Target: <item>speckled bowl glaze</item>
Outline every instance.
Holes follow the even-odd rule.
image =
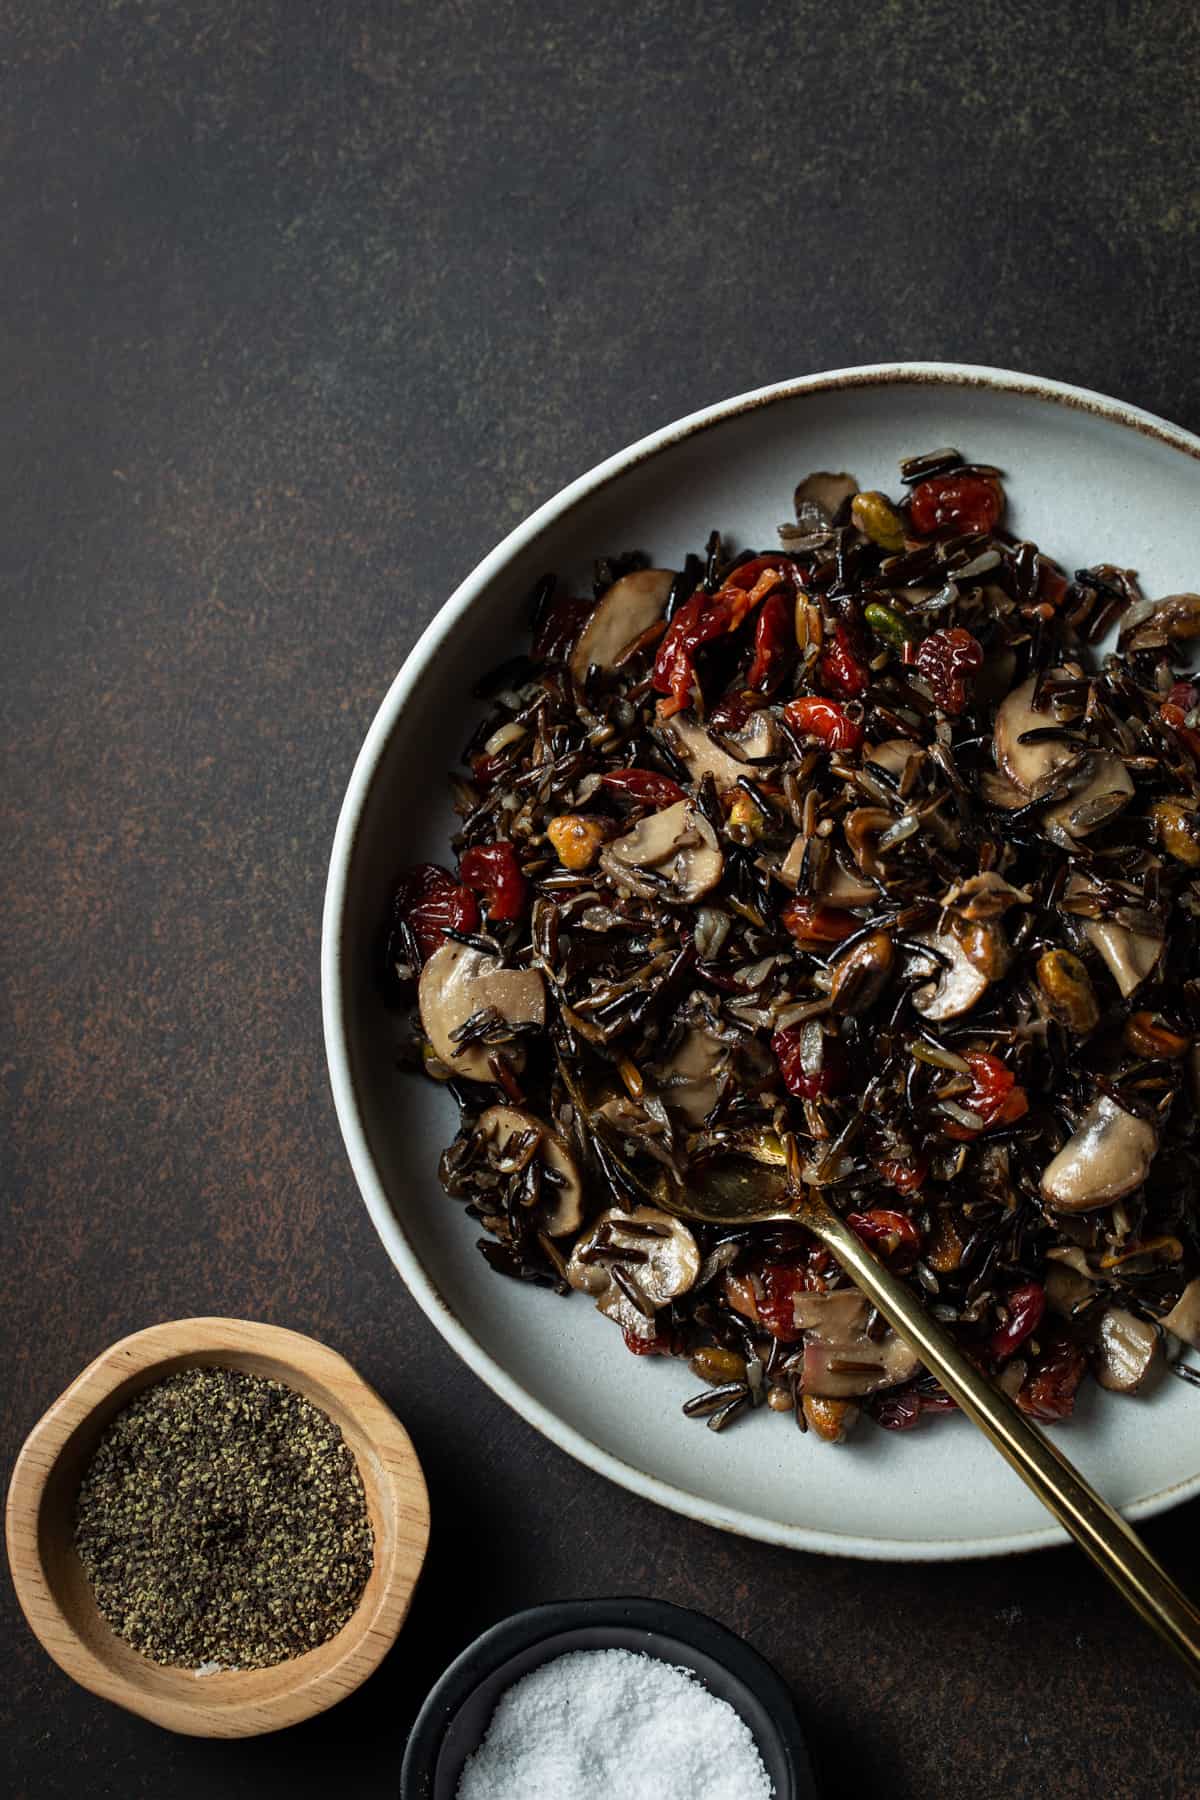
[[[524,602],[533,580],[550,568],[586,587],[595,555],[638,546],[658,564],[676,564],[717,525],[734,545],[771,546],[798,477],[815,468],[850,469],[865,487],[895,488],[900,457],[950,443],[1006,471],[1011,524],[1070,567],[1109,560],[1138,570],[1150,596],[1200,586],[1200,439],[1114,399],[1021,374],[958,365],[891,364],[814,375],[747,394],[681,420],[604,462],[544,505],[492,552],[451,596],[411,653],[384,700],[352,773],[334,843],[324,922],[322,999],[334,1100],[353,1167],[376,1228],[415,1298],[458,1353],[509,1404],[571,1454],[634,1491],[714,1526],[799,1548],[874,1558],[950,1559],[1030,1549],[1066,1541],[1029,1492],[964,1418],[949,1418],[904,1436],[868,1430],[837,1451],[761,1414],[726,1436],[710,1434],[679,1414],[695,1380],[679,1362],[630,1358],[617,1332],[588,1305],[496,1279],[473,1247],[477,1229],[439,1190],[435,1162],[456,1128],[453,1102],[432,1084],[397,1075],[389,1046],[389,1025],[370,984],[370,948],[392,880],[405,861],[443,858],[454,821],[443,772],[456,763],[479,710],[470,693],[479,673],[527,644]],[[1194,1392],[1170,1378],[1136,1402],[1090,1388],[1059,1440],[1086,1475],[1131,1518],[1143,1518],[1200,1492],[1200,1437]]]

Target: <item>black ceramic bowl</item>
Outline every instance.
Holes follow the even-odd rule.
[[[546,1605],[517,1614],[487,1630],[453,1662],[430,1693],[417,1719],[405,1753],[401,1777],[401,1800],[453,1800],[465,1760],[479,1745],[501,1695],[517,1680],[555,1657],[572,1651],[618,1648],[651,1655],[694,1672],[712,1693],[732,1705],[751,1730],[778,1800],[818,1800],[797,1714],[789,1691],[769,1664],[737,1636],[703,1615],[649,1598],[583,1600]]]

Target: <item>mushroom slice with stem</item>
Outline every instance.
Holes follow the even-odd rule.
[[[533,1114],[515,1106],[495,1105],[484,1110],[477,1123],[477,1133],[485,1140],[491,1160],[501,1159],[514,1138],[519,1141],[532,1131],[537,1137],[536,1149],[546,1170],[559,1179],[543,1186],[545,1231],[554,1238],[578,1229],[583,1220],[583,1186],[578,1166],[564,1139]]]
[[[1028,796],[1047,783],[1054,772],[1075,755],[1079,747],[1059,738],[1040,738],[1030,743],[1020,741],[1026,733],[1054,728],[1058,723],[1054,711],[1036,712],[1032,705],[1037,677],[1031,677],[1007,695],[997,711],[994,730],[994,752],[997,765],[1012,782]]]
[[[815,879],[809,883],[808,891],[816,898],[844,908],[859,908],[875,903],[879,897],[878,887],[849,872],[833,852],[821,858]],[[778,871],[780,878],[789,886],[795,888],[799,883],[809,839],[802,832],[795,837]]]
[[[1063,1212],[1082,1212],[1110,1204],[1135,1190],[1145,1181],[1158,1146],[1158,1136],[1153,1126],[1123,1109],[1104,1094],[1089,1107],[1075,1133],[1047,1166],[1041,1177],[1041,1192],[1050,1206]]]
[[[686,767],[697,786],[705,774],[712,774],[718,793],[726,793],[737,786],[740,779],[759,772],[757,766],[741,761],[717,744],[707,729],[692,720],[676,717],[661,726],[662,736],[670,749]]]
[[[505,968],[497,957],[451,940],[443,944],[426,962],[419,978],[418,999],[422,1027],[435,1053],[452,1073],[483,1081],[493,1079],[488,1057],[499,1048],[511,1068],[519,1071],[525,1059],[520,1037],[523,1030],[545,1024],[545,988],[540,971]],[[455,1035],[477,1017],[487,1026],[486,1035],[475,1041],[464,1041]]]
[[[740,729],[723,734],[749,759],[759,766],[765,761],[780,754],[780,731],[773,714],[764,707],[754,709]]]
[[[1088,921],[1083,924],[1084,934],[1096,949],[1115,979],[1123,997],[1130,997],[1152,972],[1162,955],[1164,940],[1108,922]]]
[[[1200,1349],[1200,1276],[1189,1282],[1173,1308],[1162,1318],[1161,1323],[1167,1330],[1194,1348]]]
[[[956,1018],[969,1011],[981,998],[990,984],[990,979],[967,954],[957,935],[949,930],[920,934],[916,940],[947,959],[948,966],[940,966],[935,978],[914,990],[912,996],[913,1007],[926,1019],[937,1022]],[[915,953],[910,968],[919,960]]]
[[[1043,1282],[1048,1306],[1061,1316],[1071,1318],[1078,1307],[1097,1292],[1097,1283],[1082,1249],[1074,1246],[1068,1248],[1054,1247],[1047,1250],[1047,1265]]]
[[[704,816],[689,800],[683,800],[643,818],[630,832],[608,845],[601,853],[600,862],[615,884],[643,897],[675,904],[690,904],[715,887],[723,871],[723,858],[715,831]]]
[[[700,1126],[717,1097],[721,1077],[730,1062],[730,1047],[705,1031],[689,1026],[677,1047],[667,1058],[648,1065],[648,1071],[654,1078],[660,1097],[670,1111],[678,1111],[688,1124]]]
[[[598,1309],[640,1338],[655,1336],[655,1313],[696,1284],[702,1260],[692,1231],[680,1220],[653,1207],[641,1206],[625,1213],[613,1208],[602,1213],[576,1242],[566,1269],[569,1286],[595,1296]],[[615,1278],[613,1268],[621,1268],[624,1284]]]
[[[810,522],[813,516],[810,509],[816,509],[826,523],[832,523],[842,508],[860,490],[856,477],[844,472],[817,471],[810,474],[797,485],[794,494],[794,503],[797,519],[802,523]]]
[[[1056,774],[1076,782],[1076,790],[1054,800],[1043,815],[1043,826],[1053,842],[1066,849],[1114,816],[1134,793],[1134,785],[1123,762],[1113,755],[1087,751],[1085,744],[1062,737],[1039,735],[1057,728],[1059,723],[1052,708],[1039,714],[1032,706],[1037,677],[1031,677],[1008,695],[997,711],[994,733],[994,753],[999,770],[1031,801],[1054,790]],[[1083,753],[1084,762],[1073,775],[1068,766]],[[1040,734],[1030,743],[1021,740],[1035,732]],[[994,803],[1005,803],[998,792],[993,793]]]
[[[586,620],[569,660],[570,670],[576,681],[583,683],[591,666],[609,673],[616,665],[621,653],[663,616],[674,576],[673,570],[647,569],[633,572],[618,579],[604,593]]]
[[[995,871],[988,871],[970,877],[950,888],[941,903],[944,908],[952,908],[964,918],[972,922],[995,919],[1013,906],[1020,905],[1027,906],[1033,904],[1033,895],[1028,889],[1016,887]]]
[[[1164,950],[1164,939],[1146,932],[1136,931],[1110,921],[1083,917],[1079,921],[1085,936],[1094,947],[1113,976],[1123,997],[1129,998],[1154,970]],[[1064,896],[1067,901],[1078,900],[1098,891],[1086,877],[1074,874],[1068,882]]]
[[[829,1293],[797,1293],[792,1300],[796,1326],[806,1332],[802,1384],[804,1392],[832,1399],[850,1398],[898,1385],[918,1373],[921,1367],[918,1357],[896,1333],[888,1329],[880,1339],[868,1335],[867,1326],[872,1309],[866,1298],[856,1290],[845,1289]]]
[[[1101,1386],[1112,1391],[1132,1393],[1142,1386],[1155,1361],[1158,1348],[1158,1334],[1153,1326],[1124,1308],[1113,1306],[1105,1310],[1100,1322],[1094,1362],[1096,1378]]]
[[[902,787],[913,760],[924,760],[926,754],[921,745],[905,738],[893,738],[867,747],[865,754],[866,760],[879,766],[894,777]]]

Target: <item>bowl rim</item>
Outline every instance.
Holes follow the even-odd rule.
[[[792,1782],[792,1793],[777,1800],[809,1800],[817,1794],[801,1722],[793,1693],[771,1663],[750,1643],[709,1615],[649,1596],[630,1595],[547,1602],[512,1614],[488,1627],[458,1653],[436,1681],[422,1705],[409,1736],[401,1769],[400,1800],[430,1800],[431,1782],[444,1738],[458,1713],[478,1687],[508,1661],[540,1643],[582,1630],[607,1629],[645,1633],[647,1654],[660,1655],[673,1647],[696,1652],[721,1665],[762,1703],[767,1722]]]
[[[478,1343],[427,1273],[389,1201],[372,1154],[352,1074],[348,1045],[342,951],[347,899],[347,876],[360,826],[387,743],[410,697],[444,644],[506,564],[575,506],[630,469],[731,418],[810,394],[886,386],[939,385],[1009,394],[1090,414],[1184,453],[1200,464],[1200,436],[1129,403],[1070,383],[986,365],[898,361],[841,368],[768,384],[690,413],[621,449],[563,487],[499,542],[452,592],[414,643],[377,709],[351,771],[335,830],[324,901],[321,950],[322,1013],[326,1055],[335,1109],[352,1170],[373,1224],[401,1277],[429,1320],[471,1370],[533,1427],[585,1465],[639,1495],[692,1519],[739,1536],[819,1553],[886,1561],[939,1561],[998,1556],[1063,1545],[1070,1537],[1058,1524],[988,1537],[943,1537],[921,1541],[846,1533],[766,1519],[689,1492],[633,1466],[596,1443],[535,1397]],[[1132,1521],[1150,1517],[1200,1493],[1200,1471],[1122,1509]]]
[[[429,1537],[428,1493],[420,1463],[402,1423],[344,1357],[319,1341],[286,1328],[239,1319],[207,1316],[163,1322],[125,1336],[97,1355],[48,1408],[29,1433],[14,1464],[6,1505],[6,1542],[12,1583],[27,1623],[51,1659],[83,1688],[163,1727],[188,1735],[232,1738],[263,1734],[303,1721],[345,1698],[371,1674],[392,1646],[407,1615],[424,1561]],[[265,1359],[291,1374],[297,1392],[307,1393],[332,1416],[334,1406],[353,1421],[372,1451],[370,1469],[360,1473],[389,1516],[388,1542],[374,1546],[380,1578],[370,1604],[362,1602],[338,1634],[310,1652],[257,1671],[221,1671],[196,1680],[194,1693],[177,1684],[168,1693],[145,1687],[98,1654],[60,1605],[42,1555],[41,1514],[49,1483],[63,1453],[117,1390],[134,1378],[142,1388],[153,1371],[209,1355],[234,1368]],[[260,1677],[279,1677],[291,1663],[296,1677],[269,1694],[237,1691]]]

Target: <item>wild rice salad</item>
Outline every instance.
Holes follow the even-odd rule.
[[[1200,1386],[1180,1344],[1200,1345],[1200,1241],[1195,1122],[1200,1063],[1200,689],[1177,667],[1179,642],[1200,637],[1200,594],[1144,601],[1133,572],[1108,565],[1068,572],[1006,529],[1001,474],[946,449],[901,464],[902,499],[862,490],[849,474],[808,475],[775,551],[733,554],[716,533],[676,571],[631,554],[597,564],[593,595],[579,598],[547,574],[532,593],[532,646],[479,685],[489,705],[455,778],[457,871],[424,864],[402,873],[388,909],[382,963],[387,997],[412,1023],[405,1054],[459,1101],[462,1128],[441,1159],[441,1182],[485,1230],[478,1247],[498,1274],[592,1297],[635,1354],[685,1357],[705,1387],[683,1409],[717,1429],[761,1403],[836,1442],[862,1412],[891,1430],[953,1405],[817,1242],[797,1226],[688,1226],[668,1206],[695,1184],[747,1176],[785,1203],[787,1144],[860,1236],[913,1285],[974,1358],[1037,1419],[1062,1419],[1089,1371],[1106,1388],[1133,1393],[1163,1364]],[[1118,625],[1116,654],[1093,648]]]

